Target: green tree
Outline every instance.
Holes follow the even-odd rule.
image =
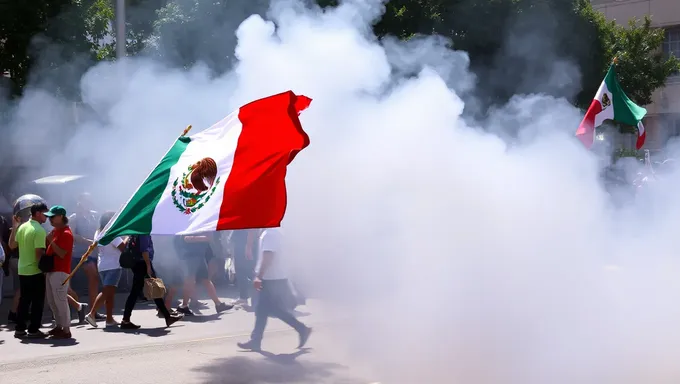
[[[8,1],[0,2],[0,71],[9,75],[12,95],[20,95],[24,86],[30,81],[38,82],[57,93],[72,97],[76,91],[69,83],[76,84],[83,70],[96,60],[104,38],[109,32],[109,23],[113,14],[108,0],[33,0],[29,1]]]
[[[618,70],[622,85],[633,101],[642,105],[649,104],[654,90],[664,85],[668,76],[679,69],[676,58],[664,57],[660,49],[664,33],[662,29],[652,28],[648,17],[642,22],[633,19],[627,28],[618,25],[593,8],[589,0],[392,0],[386,4],[386,12],[374,26],[374,31],[379,38],[389,34],[406,40],[416,35],[439,34],[450,39],[453,48],[467,52],[470,57],[472,71],[478,75],[478,94],[488,105],[502,104],[515,94],[525,92],[552,92],[523,79],[526,75],[538,77],[552,69],[552,61],[567,60],[575,63],[581,75],[581,84],[577,84],[570,92],[557,90],[555,95],[569,97],[576,106],[587,109],[614,56],[619,58]],[[511,45],[525,38],[530,42],[537,36],[546,36],[551,46],[533,47],[525,50]],[[338,5],[335,0],[318,0],[321,6]],[[530,56],[537,51],[552,51],[546,56]]]
[[[188,68],[200,62],[206,65],[209,69],[218,74],[230,69],[233,62],[233,53],[237,42],[235,32],[242,21],[253,14],[264,14],[268,8],[269,0],[233,0],[229,1],[209,0],[172,0],[156,12],[158,16],[153,25],[153,32],[146,40],[148,50],[172,65]]]

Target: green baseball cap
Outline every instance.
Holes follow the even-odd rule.
[[[48,212],[45,213],[45,216],[50,217],[59,216],[59,215],[63,216],[67,216],[67,212],[64,207],[59,205],[54,205],[56,206],[51,207]]]

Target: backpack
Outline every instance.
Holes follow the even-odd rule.
[[[121,254],[119,258],[119,263],[122,268],[130,269],[133,268],[136,263],[143,259],[139,248],[139,237],[136,235],[131,235],[129,239],[124,250]]]

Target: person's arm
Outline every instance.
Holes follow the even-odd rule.
[[[90,246],[93,242],[93,240],[92,239],[88,239],[78,234],[77,235],[78,230],[76,226],[76,214],[72,214],[69,218],[69,225],[73,234],[74,242],[78,244]]]
[[[275,256],[275,253],[271,251],[264,251],[262,255],[262,261],[260,265],[260,267],[256,273],[256,278],[260,280],[262,280],[262,279],[272,262]]]
[[[53,236],[51,240],[50,245],[52,249],[57,256],[62,259],[68,254],[67,250],[73,248],[73,244],[74,240],[73,235],[69,232],[65,232],[60,235],[56,237]]]
[[[142,254],[143,259],[146,265],[147,273],[148,277],[153,277],[153,271],[151,263],[150,254],[150,249],[151,245],[150,241],[150,236],[143,235],[139,237],[139,248]]]
[[[279,251],[280,245],[280,236],[277,231],[269,230],[263,234],[262,241],[262,258],[258,263],[258,267],[255,273],[254,285],[257,290],[261,290],[262,286],[262,280],[273,261]]]
[[[113,239],[110,245],[112,246],[122,253],[125,249],[126,245],[126,242],[122,239],[119,237]]]
[[[14,250],[18,248],[18,244],[16,240],[16,234],[20,224],[20,220],[17,216],[13,216],[12,221],[13,221],[13,225],[11,233],[10,232],[9,245],[10,249]]]
[[[37,261],[39,261],[41,257],[45,254],[46,248],[46,232],[41,230],[42,231],[36,231],[34,241],[36,260]]]

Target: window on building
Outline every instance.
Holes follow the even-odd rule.
[[[679,59],[680,59],[680,26],[669,28],[665,29],[665,38],[663,44],[663,51],[666,56],[672,55]]]

